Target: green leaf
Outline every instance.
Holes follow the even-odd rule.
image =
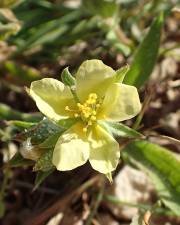
[[[67,67],[62,71],[61,76],[62,80],[65,85],[70,86],[70,87],[75,85],[75,79],[71,74],[69,71],[68,67]]]
[[[118,6],[114,0],[109,1],[103,0],[97,0],[99,1],[93,0],[83,0],[83,5],[85,9],[86,10],[87,10],[92,14],[99,15],[105,18],[110,17],[114,17],[112,16],[116,13]]]
[[[36,114],[24,113],[21,112],[13,109],[7,105],[2,103],[0,103],[0,119],[7,120],[20,120],[30,122],[39,122],[42,117],[40,114]]]
[[[59,138],[64,131],[62,131],[55,133],[55,134],[47,138],[44,142],[39,145],[40,148],[50,148],[54,147]]]
[[[52,163],[52,159],[54,148],[48,148],[50,149],[46,149],[45,151],[40,157],[37,161],[33,169],[35,171],[41,170],[42,171],[48,171],[54,168],[54,165]]]
[[[153,22],[151,26],[149,31],[135,53],[134,59],[130,69],[125,78],[124,81],[125,84],[133,85],[139,88],[141,86],[147,81],[155,65],[157,59],[159,47],[160,45],[161,29],[164,22],[164,18],[163,14],[160,14]]]
[[[8,121],[8,125],[12,125],[19,129],[27,129],[31,127],[36,125],[37,123],[23,121],[17,120],[10,120],[12,121]]]
[[[78,121],[78,119],[76,118],[70,118],[68,119],[63,119],[58,121],[58,126],[59,124],[62,128],[67,129],[68,129]]]
[[[8,73],[10,73],[10,77],[11,76],[17,79],[21,82],[23,81],[25,83],[29,84],[29,82],[31,82],[35,80],[40,79],[42,78],[40,72],[34,68],[24,65],[19,64],[12,61],[9,61],[5,62],[4,66]]]
[[[165,148],[159,146],[155,144],[150,143],[146,141],[134,141],[125,147],[125,148],[122,152],[123,156],[127,157],[138,167],[148,173],[154,184],[160,198],[166,206],[172,210],[177,216],[180,216],[180,161],[169,151]]]
[[[8,163],[9,166],[12,167],[16,167],[29,166],[34,164],[34,161],[27,159],[23,158],[21,154],[19,152],[17,153],[13,156],[13,157]]]
[[[38,171],[36,176],[34,189],[32,190],[36,190],[45,179],[55,170],[53,169],[52,169],[48,171],[43,172],[45,171]]]
[[[116,71],[116,82],[118,82],[122,83],[125,77],[125,76],[129,70],[129,65],[127,65],[123,67]]]
[[[131,138],[142,138],[143,136],[142,134],[131,128],[121,123],[109,122],[100,122],[100,125],[104,128],[110,133],[116,137]]]
[[[39,122],[36,126],[29,129],[25,131],[20,133],[21,134],[16,135],[16,140],[23,141],[27,140],[27,138],[31,138],[31,141],[32,145],[36,145],[41,143],[47,139],[49,137],[55,134],[65,130],[48,119],[46,118]]]

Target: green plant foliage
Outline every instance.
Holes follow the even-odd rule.
[[[50,169],[52,170],[46,171],[38,171],[36,177],[35,181],[35,185],[33,189],[34,190],[36,190],[45,179],[54,171],[54,168]]]
[[[121,152],[127,157],[138,167],[144,171],[148,173],[154,184],[160,198],[166,206],[170,208],[177,216],[180,216],[180,162],[171,152],[164,148],[146,141],[134,141],[125,147],[125,149]]]
[[[142,134],[131,128],[121,123],[109,122],[101,122],[100,125],[104,127],[107,131],[116,137],[131,138],[142,138],[143,136]]]
[[[71,74],[69,71],[68,67],[67,67],[62,71],[61,76],[62,80],[65,85],[70,86],[70,87],[75,85],[75,79]]]
[[[35,171],[41,170],[42,171],[48,171],[54,168],[55,168],[53,164],[52,163],[52,159],[54,147],[48,149],[47,150],[46,148],[44,152],[37,161],[33,169]]]
[[[10,120],[12,121],[8,121],[8,125],[13,126],[15,126],[17,129],[22,130],[27,129],[33,126],[37,125],[38,124],[34,122],[33,124],[33,122],[29,122],[17,120]]]
[[[0,119],[9,120],[20,120],[28,122],[37,122],[41,120],[42,118],[42,116],[38,113],[39,114],[23,113],[21,112],[13,109],[9,106],[5,104],[1,103],[0,104]]]
[[[12,77],[17,78],[15,79],[19,78],[19,80],[23,81],[28,84],[29,84],[29,82],[36,80],[41,78],[40,72],[37,70],[33,68],[23,65],[18,64],[12,61],[6,61],[4,64],[4,68],[10,73]]]
[[[164,22],[164,18],[162,12],[154,21],[151,26],[149,31],[146,35],[144,39],[138,48],[134,56],[133,62],[128,73],[127,73],[125,78],[124,81],[125,84],[133,85],[137,87],[139,87],[143,85],[148,79],[155,65],[157,59],[160,42],[161,33],[161,29]]]
[[[83,0],[83,4],[85,9],[88,10],[89,13],[92,13],[96,15],[100,15],[105,18],[110,17],[112,17],[116,12],[118,7],[115,1],[113,0],[108,0],[110,1],[104,0],[97,0],[99,1],[93,0]]]
[[[58,133],[63,130],[61,127],[52,122],[48,119],[43,119],[43,120],[39,122],[36,126],[29,129],[17,135],[16,138],[17,140],[24,141],[28,139],[26,138],[31,138],[31,141],[32,145],[36,145],[41,143],[51,136],[55,134],[56,133]]]
[[[20,167],[33,165],[34,163],[32,160],[26,159],[18,152],[19,153],[16,153],[13,157],[8,163],[9,166],[12,167]]]

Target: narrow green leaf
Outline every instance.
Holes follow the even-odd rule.
[[[180,216],[180,162],[171,152],[166,149],[155,144],[150,143],[146,141],[134,141],[125,147],[125,148],[122,152],[123,156],[127,157],[137,166],[141,169],[148,173],[154,184],[160,198],[168,208],[169,208],[178,216]]]
[[[13,109],[9,106],[5,104],[1,103],[0,104],[0,119],[7,120],[20,120],[30,122],[39,122],[42,117],[39,113],[37,114],[23,113],[19,111]]]
[[[54,168],[54,165],[52,163],[52,159],[54,148],[48,148],[50,149],[46,149],[45,151],[37,161],[33,169],[35,171],[41,170],[42,171],[48,171]]]
[[[130,69],[125,78],[124,81],[125,84],[133,85],[139,88],[141,86],[147,81],[155,65],[157,59],[159,47],[160,45],[161,29],[164,21],[164,17],[161,13],[153,22],[151,26],[149,31],[135,53],[134,59]]]
[[[29,82],[31,82],[35,80],[40,79],[42,78],[40,72],[37,70],[35,68],[24,65],[19,64],[12,61],[7,61],[6,63],[5,61],[4,68],[11,74],[9,75],[15,78],[20,80],[19,81],[29,84]]]
[[[46,178],[55,170],[53,169],[52,169],[48,171],[43,172],[45,171],[38,171],[36,176],[34,190],[33,188],[34,192]]]
[[[8,125],[12,125],[18,128],[19,129],[27,129],[33,126],[37,125],[37,123],[23,121],[17,120],[10,120],[12,121],[8,121]]]
[[[8,163],[9,166],[12,167],[16,167],[29,166],[34,164],[34,161],[27,159],[23,158],[21,154],[19,152],[17,153],[13,156],[13,157]]]
[[[32,145],[36,145],[41,143],[47,139],[49,137],[55,134],[65,130],[48,119],[46,118],[39,122],[36,126],[24,131],[17,135],[16,135],[15,139],[20,141],[24,141],[28,139],[26,138],[31,138],[31,141]]]
[[[83,0],[83,5],[85,9],[86,10],[87,10],[92,14],[99,15],[105,18],[110,17],[112,17],[116,12],[118,8],[118,6],[115,1],[111,1],[97,0],[99,1],[93,0]]]
[[[75,79],[71,74],[69,71],[68,67],[67,67],[62,71],[61,76],[62,80],[65,85],[70,86],[70,87],[75,85]]]
[[[51,136],[47,138],[44,142],[39,145],[40,148],[51,148],[55,147],[55,145],[61,135],[65,130],[61,130],[63,131],[58,132]]]
[[[143,136],[142,134],[131,128],[121,123],[109,122],[100,122],[100,125],[104,127],[107,131],[116,137],[133,138],[142,138]]]

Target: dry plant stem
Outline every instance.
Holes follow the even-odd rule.
[[[170,137],[165,135],[155,134],[151,134],[147,136],[150,137],[154,137],[161,138],[167,140],[172,143],[178,145],[180,145],[180,140],[179,140],[175,138]]]
[[[144,222],[146,225],[150,225],[149,222],[151,216],[151,212],[149,211],[147,211],[144,215],[144,219],[143,217]]]
[[[133,45],[132,44],[132,41],[129,39],[128,38],[120,27],[119,25],[118,27],[116,27],[115,31],[117,36],[119,39],[121,41],[125,44],[129,46]]]
[[[99,181],[100,177],[100,175],[98,175],[94,177],[86,182],[78,188],[72,192],[70,194],[63,197],[58,200],[51,206],[41,213],[31,220],[24,224],[26,225],[39,225],[43,224],[51,217],[56,213],[60,211],[64,211],[70,203],[71,203],[72,199],[79,197],[85,190],[94,184]]]
[[[101,187],[99,193],[98,192],[97,196],[93,209],[92,209],[90,214],[89,215],[85,224],[86,225],[91,225],[92,223],[92,221],[97,212],[97,211],[102,200],[104,195],[105,183],[103,180],[101,183]]]
[[[163,208],[157,207],[155,204],[154,206],[152,205],[137,203],[128,202],[119,200],[119,199],[111,195],[104,195],[103,199],[106,201],[107,201],[116,205],[132,207],[133,208],[137,208],[143,211],[152,211],[156,214],[171,216],[176,216],[172,212]]]
[[[3,201],[4,196],[5,198],[5,193],[8,181],[10,173],[9,169],[7,166],[4,170],[4,178],[1,186],[0,195],[0,201]]]
[[[8,182],[8,180],[10,176],[10,167],[6,166],[5,165],[2,169],[2,170],[4,174],[4,178],[1,186],[0,193],[0,201],[2,201],[5,196],[5,193]],[[8,162],[10,158],[10,153],[8,148]]]
[[[150,91],[150,93],[146,96],[142,109],[135,122],[132,128],[136,130],[138,129],[145,113],[148,107],[151,100],[152,95],[152,91]]]

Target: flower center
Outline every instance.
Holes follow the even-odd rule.
[[[77,118],[81,118],[84,123],[85,123],[85,127],[83,129],[84,132],[87,132],[89,126],[93,125],[97,120],[97,114],[98,110],[102,103],[102,100],[98,98],[97,94],[93,93],[90,93],[86,101],[82,104],[81,103],[77,103],[77,110],[71,110],[67,105],[65,108],[66,111],[69,111],[74,112],[74,117]]]

